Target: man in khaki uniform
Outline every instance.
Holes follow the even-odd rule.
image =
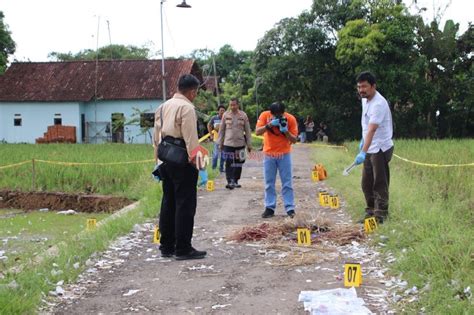
[[[245,161],[246,154],[245,150],[246,146],[249,153],[251,150],[251,131],[248,117],[245,112],[239,110],[239,103],[237,98],[232,98],[230,102],[230,111],[225,112],[222,118],[222,122],[219,130],[218,141],[224,157],[226,161],[225,167],[227,183],[226,188],[229,189],[240,188],[241,186],[238,182],[240,179],[242,170],[242,166]]]
[[[159,168],[159,174],[163,184],[163,194],[161,206],[159,226],[161,233],[160,249],[162,257],[171,257],[175,254],[177,260],[205,258],[207,252],[194,249],[191,244],[197,201],[197,190],[198,170],[191,159],[184,167],[164,161]],[[160,142],[172,139],[176,142],[181,142],[183,148],[185,147],[190,158],[193,152],[199,145],[197,131],[197,120],[194,106],[192,102],[196,96],[200,83],[198,79],[192,75],[188,74],[180,77],[178,84],[178,91],[173,97],[158,108],[155,113],[154,143],[155,147],[155,161],[159,164],[157,149]]]

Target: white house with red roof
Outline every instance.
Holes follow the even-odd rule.
[[[48,126],[57,125],[76,126],[76,138],[78,143],[97,143],[112,142],[135,143],[151,143],[151,133],[144,132],[147,121],[153,121],[154,111],[162,102],[162,87],[161,60],[113,60],[109,61],[28,62],[14,62],[0,78],[0,142],[15,143],[33,143],[47,131]],[[178,79],[181,75],[191,73],[195,75],[202,81],[202,76],[198,66],[194,60],[165,60],[166,98],[172,97],[175,92]],[[129,122],[133,118],[137,118],[135,124],[122,124],[121,122]]]

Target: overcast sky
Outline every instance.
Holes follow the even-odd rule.
[[[97,30],[99,24],[99,48],[110,43],[136,46],[149,45],[153,51],[161,50],[160,19],[160,0],[83,0],[79,1],[65,0],[0,0],[0,11],[4,12],[6,22],[17,46],[14,58],[21,61],[47,61],[48,53],[54,51],[75,53],[84,49],[95,49],[97,42]],[[206,48],[216,50],[225,44],[230,44],[235,50],[254,50],[258,40],[282,18],[296,16],[304,10],[310,9],[312,0],[186,0],[192,9],[184,9],[175,7],[182,0],[167,0],[163,6],[164,35],[165,39],[164,48],[165,56],[177,56],[189,54],[193,49]],[[474,11],[474,0],[452,0],[444,16],[461,23],[461,31],[465,31]],[[418,0],[419,7],[426,6],[429,10],[426,14],[427,18],[432,16],[433,2],[437,6],[443,3],[449,3],[449,0]],[[408,4],[413,1],[405,0]],[[108,27],[110,25],[110,39]]]

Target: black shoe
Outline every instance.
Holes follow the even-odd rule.
[[[237,181],[233,183],[234,188],[240,188],[243,187],[239,184],[238,183]]]
[[[273,210],[269,208],[265,208],[265,210],[262,215],[262,218],[269,218],[274,216],[274,210]]]
[[[233,183],[228,183],[225,187],[228,189],[233,190],[235,188]]]
[[[295,211],[293,210],[291,210],[287,212],[287,215],[291,218],[293,218],[295,215]]]
[[[173,251],[162,251],[161,253],[161,257],[165,258],[169,258],[174,256],[175,254],[175,252]]]
[[[182,260],[199,259],[204,259],[207,254],[207,252],[205,251],[199,251],[193,248],[192,248],[190,252],[188,254],[182,255],[176,255],[175,259],[178,260]]]
[[[379,216],[375,216],[375,217],[377,224],[383,224],[384,222],[387,218],[385,217]]]

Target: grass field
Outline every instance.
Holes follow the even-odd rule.
[[[130,231],[134,224],[149,220],[154,221],[158,215],[162,192],[161,186],[151,179],[152,162],[145,163],[107,166],[95,165],[67,166],[35,163],[37,190],[70,192],[75,193],[81,192],[120,195],[140,200],[140,206],[126,215],[110,222],[95,231],[86,234],[87,237],[79,237],[79,232],[84,230],[87,218],[93,216],[99,220],[106,216],[101,214],[83,214],[65,217],[52,213],[33,212],[26,215],[20,211],[10,209],[0,211],[0,239],[9,239],[1,248],[9,258],[0,269],[0,310],[0,314],[31,314],[36,312],[42,298],[59,280],[74,281],[78,274],[84,270],[84,263],[92,253],[104,250],[112,240]],[[148,160],[153,158],[152,146],[146,145],[123,145],[117,144],[95,145],[16,145],[0,144],[0,166],[16,163],[26,160],[39,159],[67,162],[95,162],[100,163]],[[32,190],[32,164],[20,166],[21,167],[0,170],[0,189],[16,189],[26,191]],[[30,264],[30,258],[43,252],[47,247],[60,243],[58,256],[49,258],[38,264]],[[5,273],[1,271],[16,264],[27,266],[20,274]],[[65,273],[59,275],[51,275],[52,263]],[[18,289],[10,289],[6,286],[14,281],[18,285]],[[218,171],[209,170],[209,178],[213,179]],[[73,268],[73,263],[79,263],[80,269]],[[211,144],[204,144],[209,149]]]
[[[87,219],[94,218],[98,221],[105,217],[109,216],[109,214],[92,213],[80,213],[76,215],[59,215],[55,212],[24,212],[20,210],[0,210],[0,240],[2,242],[1,250],[5,251],[8,259],[0,264],[0,272],[4,272],[11,267],[27,262],[33,257],[41,253],[59,242],[72,240],[78,233],[86,229]]]
[[[425,288],[418,301],[405,305],[399,305],[401,312],[418,313],[423,307],[426,314],[474,314],[473,302],[463,292],[468,286],[472,289],[474,278],[474,207],[473,190],[474,167],[437,168],[414,165],[400,160],[394,157],[390,165],[391,170],[390,203],[390,220],[382,225],[377,234],[388,236],[387,246],[380,250],[393,252],[398,259],[391,266],[391,273],[409,281],[409,286],[417,286],[418,290]],[[328,183],[337,190],[347,202],[354,219],[363,217],[364,201],[360,186],[361,170],[360,166],[347,177],[342,176],[343,169],[351,164],[357,152],[357,142],[345,144],[349,147],[349,152],[338,149],[315,148],[313,159],[325,165],[329,173]],[[454,140],[432,141],[398,140],[395,144],[395,154],[411,160],[428,163],[448,164],[474,163],[474,140]]]
[[[107,166],[99,165],[84,165],[76,166],[47,164],[35,162],[36,190],[43,191],[79,192],[120,195],[138,200],[143,194],[149,180],[153,162],[133,164],[111,165]],[[27,160],[37,159],[67,162],[105,163],[149,160],[153,158],[153,148],[149,145],[131,145],[115,144],[93,145],[57,144],[39,145],[17,144],[0,144],[0,166],[16,163]],[[0,170],[0,189],[15,189],[26,191],[32,191],[32,163],[18,167]]]

